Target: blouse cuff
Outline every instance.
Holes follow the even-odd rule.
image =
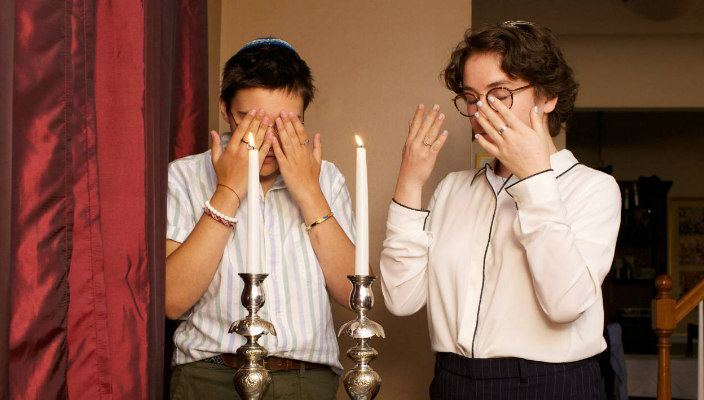
[[[398,229],[406,231],[423,231],[424,229],[425,222],[430,213],[430,210],[418,210],[404,206],[394,200],[390,205],[388,217],[388,224],[392,225]]]
[[[525,178],[506,188],[507,193],[512,196],[519,208],[523,205],[535,205],[560,199],[560,195],[554,171],[551,169],[533,175],[529,177]]]

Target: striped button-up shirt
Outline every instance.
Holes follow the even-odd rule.
[[[311,245],[300,211],[280,175],[269,191],[261,196],[260,213],[261,272],[270,274],[264,282],[266,302],[258,314],[274,324],[277,336],[263,335],[259,341],[268,351],[270,355],[329,365],[338,373],[342,371],[328,293],[321,268]],[[204,295],[184,316],[174,335],[174,364],[182,364],[199,360],[223,353],[234,353],[245,341],[241,335],[227,333],[230,323],[247,315],[247,310],[239,303],[244,284],[237,274],[245,271],[247,240],[247,200],[245,195],[237,212],[238,223],[229,238],[217,271]],[[169,165],[167,213],[167,239],[183,243],[203,214],[204,203],[212,197],[218,181],[208,152],[175,160]],[[343,175],[332,163],[323,160],[320,175],[321,189],[339,225],[354,243],[354,225],[350,198]]]

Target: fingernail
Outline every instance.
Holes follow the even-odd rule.
[[[419,111],[421,109],[423,109],[423,104],[419,104],[418,107]]]
[[[476,112],[472,115],[476,118],[480,117],[479,116],[479,113],[477,112]]]
[[[265,110],[263,109],[259,109],[258,114],[261,116],[265,115]]]
[[[486,99],[491,103],[493,103],[495,100],[496,99],[492,96],[490,96]]]
[[[482,101],[480,100],[479,101],[478,100],[476,104],[478,107],[482,107],[484,105]]]
[[[262,120],[262,123],[266,125],[268,125],[269,120],[268,117],[269,116],[265,116]]]
[[[478,135],[476,134],[473,136],[475,140],[478,138]]]
[[[281,111],[280,116],[281,114],[282,119],[284,116],[285,118],[287,114],[286,111]]]
[[[535,106],[534,109],[533,108],[535,114],[538,114],[538,106]]]
[[[296,117],[296,114],[292,112],[289,112],[289,117],[292,118]]]
[[[439,119],[437,120],[443,120],[445,116],[445,115],[441,113],[442,114],[439,114],[437,118]]]
[[[248,114],[251,115],[255,115],[257,111],[256,109],[253,109],[249,111]]]
[[[447,129],[446,131],[445,129],[441,134],[442,136],[446,136],[448,133]]]
[[[439,109],[439,105],[438,104],[434,104],[436,105],[433,105],[432,109],[434,110],[438,110]]]

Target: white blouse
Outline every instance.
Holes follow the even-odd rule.
[[[612,177],[578,163],[570,151],[563,150],[550,156],[552,169],[518,181],[514,175],[504,182],[495,175],[491,165],[478,170],[451,173],[438,185],[427,211],[415,210],[394,203],[390,206],[381,260],[382,288],[387,308],[396,315],[411,315],[427,304],[431,345],[434,352],[453,352],[464,356],[481,358],[514,357],[547,362],[567,362],[580,360],[598,354],[607,347],[602,335],[604,318],[601,285],[611,266],[620,220],[620,194],[618,186]]]

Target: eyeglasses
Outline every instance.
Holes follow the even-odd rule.
[[[453,102],[457,110],[465,117],[473,117],[478,110],[477,102],[480,101],[478,97],[470,93],[459,93],[454,99],[453,97]],[[502,102],[506,107],[510,109],[513,103],[513,95],[517,92],[531,87],[533,85],[528,85],[515,89],[510,89],[503,87],[494,87],[485,94],[485,98],[491,96]],[[489,106],[495,111],[499,112],[490,101]]]

